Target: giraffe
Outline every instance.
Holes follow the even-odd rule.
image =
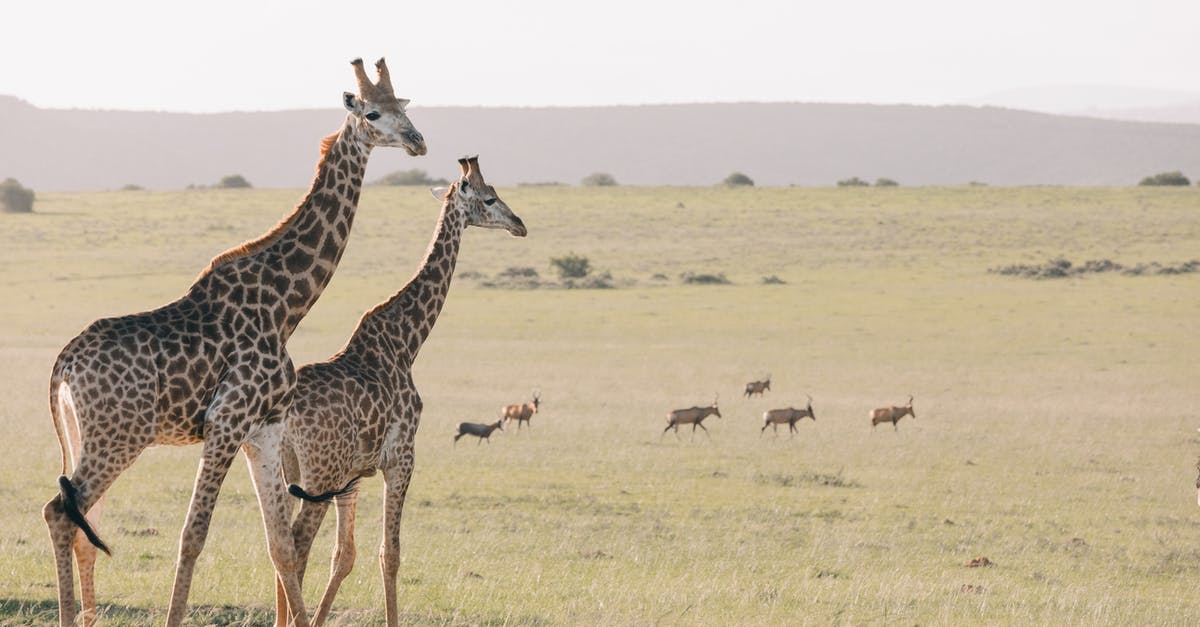
[[[151,311],[94,321],[62,349],[50,378],[50,410],[62,451],[63,476],[58,479],[60,492],[42,508],[54,551],[57,575],[60,625],[73,625],[76,619],[72,551],[79,568],[83,623],[91,626],[97,619],[94,584],[95,550],[110,551],[94,530],[100,508],[93,509],[116,478],[149,446],[203,443],[202,455],[180,541],[167,625],[182,623],[196,559],[203,548],[220,486],[239,449],[246,455],[262,513],[270,553],[296,624],[307,625],[288,522],[290,507],[281,472],[282,423],[297,377],[285,343],[327,285],[341,258],[351,227],[369,154],[374,146],[402,147],[413,156],[425,154],[426,144],[405,113],[406,100],[395,97],[385,60],[377,61],[378,82],[372,83],[359,58],[352,62],[359,92],[342,94],[348,114],[340,130],[324,139],[311,189],[295,209],[266,234],[217,255],[180,299]]]
[[[385,482],[385,504],[380,558],[388,627],[397,625],[396,578],[399,562],[399,532],[402,510],[414,465],[413,442],[423,405],[411,376],[411,366],[434,325],[447,296],[463,231],[468,226],[506,229],[512,236],[525,237],[526,227],[482,177],[476,157],[460,159],[461,178],[447,190],[434,190],[444,201],[432,241],[415,276],[396,294],[365,313],[344,348],[330,359],[300,367],[294,401],[287,415],[284,448],[284,469],[292,494],[304,500],[292,528],[302,579],[313,540],[332,499],[337,505],[337,544],[331,560],[330,578],[314,617],[314,625],[324,624],[341,582],[351,570],[355,559],[354,527],[358,479],[382,471]],[[278,603],[277,625],[284,625],[283,605]]]

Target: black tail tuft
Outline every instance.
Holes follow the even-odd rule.
[[[344,495],[352,491],[356,488],[359,478],[357,477],[348,482],[343,488],[316,495],[310,495],[298,485],[294,484],[290,484],[288,488],[288,493],[297,498],[310,502],[316,503],[328,501],[336,497]]]
[[[77,491],[66,475],[59,477],[58,481],[62,498],[63,509],[68,518],[81,529],[91,544],[111,557],[111,551],[108,547],[98,536],[78,507]]]

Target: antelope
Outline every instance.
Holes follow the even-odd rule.
[[[519,431],[523,422],[530,422],[532,415],[537,413],[540,405],[540,391],[536,390],[533,393],[533,399],[531,403],[515,404],[504,406],[502,409],[502,417],[505,422],[517,421]]]
[[[477,444],[481,443],[483,440],[487,440],[490,446],[490,435],[497,429],[503,431],[503,419],[490,424],[485,424],[464,422],[459,424],[455,435],[453,439],[456,445],[458,439],[466,435],[472,435],[478,438]]]
[[[764,381],[751,381],[745,385],[744,396],[749,397],[753,396],[754,394],[763,395],[764,391],[770,390],[770,380],[771,376],[769,373]]]
[[[907,406],[893,406],[875,409],[870,412],[870,416],[872,423],[872,428],[879,424],[890,422],[893,424],[894,430],[899,431],[896,424],[904,415],[909,415],[916,418],[912,404],[914,399],[911,394]]]
[[[716,415],[718,419],[722,417],[718,408],[718,395],[709,407],[696,407],[673,410],[667,414],[667,426],[660,436],[665,435],[666,431],[674,428],[676,437],[678,437],[678,425],[683,424],[693,424],[692,432],[694,437],[696,427],[700,427],[707,435],[708,431],[702,424],[703,419],[710,415]]]
[[[797,409],[789,407],[784,409],[774,409],[764,412],[763,417],[764,424],[760,430],[760,436],[764,431],[770,425],[776,433],[778,424],[788,423],[789,432],[793,434],[797,431],[795,423],[804,418],[811,418],[815,423],[815,414],[812,405],[812,398],[808,394],[808,404],[806,409]]]

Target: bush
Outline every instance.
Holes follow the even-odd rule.
[[[550,263],[558,272],[560,278],[565,279],[585,278],[591,271],[590,262],[588,258],[577,255],[572,252],[565,256],[556,258],[551,258]]]
[[[750,177],[743,173],[739,172],[733,172],[723,180],[723,184],[729,186],[754,186],[754,182]]]
[[[854,177],[837,181],[837,187],[863,187],[871,185],[868,182],[857,177]]]
[[[874,184],[877,187],[897,187],[900,185],[897,181],[887,178],[878,178]]]
[[[0,183],[0,211],[15,213],[31,213],[35,195],[33,191],[24,187],[14,178],[9,178]]]
[[[731,283],[723,273],[715,274],[696,274],[688,272],[681,275],[682,281],[686,284],[719,285],[727,285]]]
[[[618,184],[616,180],[611,174],[601,172],[597,172],[588,175],[581,179],[581,184],[584,186],[617,186]]]
[[[142,191],[145,189],[139,185],[133,184],[126,184],[119,189],[122,191]]]
[[[507,268],[503,271],[499,273],[499,276],[507,278],[531,278],[535,279],[539,277],[538,271],[531,267],[520,267],[514,266]]]
[[[219,188],[234,189],[239,188],[251,188],[252,186],[249,181],[239,174],[233,174],[221,178],[214,187]]]
[[[431,179],[424,170],[418,169],[412,169],[404,171],[396,171],[386,175],[370,184],[372,185],[393,186],[416,186],[439,185],[448,185],[447,179]]]
[[[777,276],[772,275],[770,276],[766,276],[761,278],[761,283],[765,285],[783,285],[787,282]]]
[[[1171,172],[1166,172],[1143,178],[1138,185],[1141,186],[1191,186],[1190,180],[1179,171],[1173,171]]]

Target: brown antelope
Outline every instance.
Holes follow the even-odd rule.
[[[808,404],[806,409],[797,409],[789,407],[784,409],[774,409],[764,412],[763,417],[764,424],[760,430],[760,436],[764,431],[770,425],[776,433],[778,425],[784,423],[788,424],[789,432],[793,434],[797,431],[795,424],[804,418],[811,418],[815,423],[815,414],[812,405],[812,398],[808,395]]]
[[[665,435],[666,431],[674,428],[676,437],[678,437],[678,427],[682,424],[693,424],[692,432],[694,437],[696,427],[700,427],[707,435],[708,431],[702,424],[703,419],[710,415],[716,415],[718,419],[722,417],[718,408],[718,395],[709,407],[696,407],[674,410],[667,414],[667,426],[660,436]]]
[[[915,412],[912,405],[913,401],[913,397],[911,394],[907,406],[892,406],[884,408],[878,408],[871,411],[870,416],[872,423],[872,428],[879,424],[890,422],[893,424],[894,430],[898,431],[896,424],[903,416],[909,415],[916,419]]]
[[[484,424],[464,422],[459,424],[454,439],[455,445],[459,439],[465,435],[472,435],[478,438],[477,445],[486,439],[490,445],[490,436],[492,432],[498,429],[503,431],[503,421],[502,419],[490,424]]]
[[[517,421],[519,431],[521,424],[530,422],[532,415],[537,413],[540,405],[540,391],[536,390],[533,393],[533,398],[532,402],[528,403],[508,405],[502,408],[502,417],[505,422]]]
[[[766,391],[770,389],[770,374],[768,374],[765,380],[759,381],[752,381],[745,384],[744,397],[750,397],[756,394],[761,395]]]

